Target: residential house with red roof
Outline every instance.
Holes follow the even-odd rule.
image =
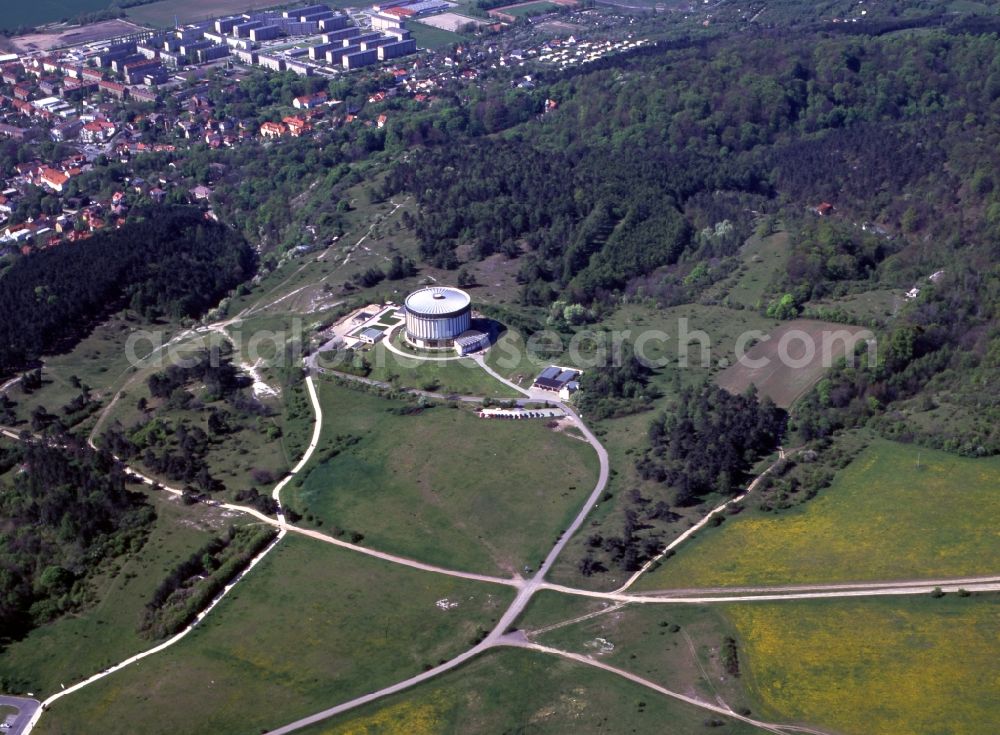
[[[309,95],[305,95],[297,97],[293,100],[293,106],[297,109],[312,109],[327,102],[328,97],[327,92],[322,91]]]
[[[125,99],[128,95],[128,88],[124,85],[116,82],[105,80],[101,80],[98,84],[99,89],[119,99]]]
[[[276,122],[266,121],[260,127],[260,133],[262,137],[269,138],[279,138],[285,134],[288,130],[285,124]]]
[[[98,143],[107,141],[115,134],[116,130],[115,124],[105,120],[95,120],[85,124],[80,133],[81,140],[87,143]]]
[[[47,166],[43,166],[40,170],[38,179],[40,184],[56,192],[62,193],[65,186],[70,179],[70,176],[62,172]]]
[[[286,125],[289,132],[293,137],[298,137],[311,130],[312,126],[303,119],[299,117],[292,116],[284,117],[282,122]]]

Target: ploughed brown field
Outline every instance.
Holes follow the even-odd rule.
[[[56,27],[25,35],[10,38],[10,46],[18,52],[47,51],[51,49],[105,40],[142,31],[142,27],[128,21],[117,19],[113,19],[81,26]]]
[[[870,331],[863,327],[813,320],[801,319],[786,322],[745,350],[745,355],[719,374],[716,384],[733,393],[742,393],[754,384],[761,396],[768,396],[780,407],[787,408],[820,380],[825,372],[841,358],[854,352],[857,343],[874,338]],[[859,363],[869,358],[863,353],[855,358]]]

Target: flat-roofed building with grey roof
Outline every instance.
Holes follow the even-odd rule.
[[[380,32],[367,32],[353,38],[349,40],[351,44],[358,44],[367,41],[375,40],[383,36]]]
[[[577,381],[580,375],[580,371],[569,368],[554,366],[550,366],[542,370],[533,383],[533,387],[554,392],[559,392],[569,384]]]
[[[386,30],[390,28],[399,28],[403,26],[404,21],[399,17],[393,15],[378,13],[371,13],[370,18],[372,28],[378,30]]]
[[[111,67],[115,73],[123,73],[126,67],[139,63],[150,63],[150,60],[140,54],[131,54],[122,58],[114,59],[111,63]]]
[[[206,49],[212,47],[214,44],[210,41],[202,39],[197,41],[183,42],[180,48],[180,52],[185,55],[192,60],[199,50]]]
[[[234,17],[223,18],[219,18],[214,21],[214,27],[216,31],[221,34],[229,34],[232,30],[236,23],[241,22],[243,20],[241,16],[232,16]]]
[[[342,59],[344,55],[345,48],[341,46],[337,46],[325,52],[324,59],[327,64],[332,66],[336,65],[338,66],[342,64]],[[360,46],[355,49],[360,51]]]
[[[416,52],[416,41],[413,39],[406,39],[384,44],[378,50],[378,55],[380,60],[385,60],[399,58]]]
[[[181,61],[184,59],[184,55],[180,54],[175,51],[160,51],[160,63],[172,69],[175,69],[181,65]]]
[[[258,28],[251,29],[249,33],[250,40],[257,43],[278,38],[282,34],[282,29],[276,25],[271,25]]]
[[[175,31],[175,35],[181,42],[188,41],[193,41],[202,38],[203,29],[195,27],[193,28],[180,28]]]
[[[167,51],[165,50],[160,52],[159,60],[165,67],[176,68],[182,64],[183,59],[183,55],[174,51]]]
[[[309,64],[299,61],[288,60],[286,63],[286,69],[300,76],[312,76],[314,73],[314,68]]]
[[[355,53],[361,51],[360,44],[355,44],[351,45],[346,45],[335,51],[339,52],[339,58],[342,60],[345,55]]]
[[[384,336],[384,332],[374,327],[369,327],[361,330],[357,335],[361,341],[367,344],[374,344],[381,340]]]
[[[336,14],[330,17],[321,19],[318,22],[319,31],[328,32],[345,28],[350,24],[350,20],[346,15],[340,14]]]
[[[310,47],[308,50],[308,55],[311,60],[323,60],[326,56],[327,52],[334,50],[338,50],[342,48],[342,44],[339,43],[329,42]]]
[[[231,48],[247,51],[252,50],[255,46],[254,42],[249,39],[243,39],[227,36],[225,40],[227,45]]]
[[[233,27],[232,32],[235,37],[242,37],[244,38],[249,37],[249,32],[253,29],[265,26],[263,21],[248,21],[236,24]]]
[[[329,6],[325,4],[317,4],[313,5],[285,10],[282,14],[284,18],[293,19],[297,19],[304,15],[329,10]]]
[[[334,17],[337,14],[331,10],[325,10],[316,12],[300,15],[298,19],[301,22],[312,22],[317,23],[321,20]]]
[[[245,64],[251,65],[257,63],[257,53],[252,50],[247,50],[236,48],[232,50],[232,55],[236,57],[239,61]]]
[[[127,50],[121,49],[102,51],[94,57],[95,63],[101,67],[108,67],[118,60],[127,58],[132,55],[134,51],[134,46],[132,50]]]
[[[213,45],[208,48],[200,49],[196,52],[196,58],[199,64],[203,64],[229,56],[230,51],[229,47],[225,45]]]
[[[376,50],[382,46],[396,42],[395,39],[381,35],[377,38],[364,41],[360,43],[362,50]]]
[[[275,71],[285,71],[285,61],[283,58],[274,56],[268,56],[260,54],[257,62],[259,66]]]
[[[323,35],[323,40],[328,43],[339,42],[345,39],[349,39],[361,35],[361,29],[355,26],[341,29]]]
[[[273,23],[282,28],[285,33],[291,36],[310,35],[315,34],[319,29],[319,24],[315,22],[307,22],[291,21],[282,19]]]
[[[272,24],[275,22],[285,20],[284,16],[280,12],[274,11],[252,11],[243,14],[242,17],[244,21],[260,21],[267,25]]]
[[[454,340],[454,345],[456,352],[460,355],[466,355],[489,347],[490,343],[489,334],[475,330],[469,330]]]
[[[137,54],[141,55],[147,59],[155,59],[159,53],[159,49],[156,45],[150,44],[149,45],[143,44],[137,44]]]

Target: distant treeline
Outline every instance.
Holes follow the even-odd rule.
[[[0,323],[0,374],[15,370],[53,349],[70,347],[88,333],[94,321],[112,310],[128,306],[147,318],[195,318],[216,304],[226,292],[252,275],[255,263],[254,253],[241,236],[221,225],[205,220],[200,210],[182,207],[170,207],[139,211],[120,229],[102,232],[79,244],[66,244],[19,259],[0,279],[0,312],[5,316]]]
[[[383,194],[411,191],[422,206],[408,221],[419,237],[423,260],[438,267],[459,267],[463,258],[482,259],[496,252],[521,259],[522,302],[539,306],[557,299],[580,303],[611,302],[623,286],[675,262],[728,257],[748,233],[745,212],[787,210],[786,225],[803,217],[806,207],[827,200],[860,221],[878,221],[954,245],[963,234],[982,241],[976,220],[959,212],[990,205],[995,198],[996,156],[990,124],[1000,91],[1000,65],[994,36],[957,35],[950,27],[919,37],[856,35],[830,37],[825,33],[774,31],[737,38],[684,38],[560,73],[539,73],[536,90],[485,99],[475,105],[486,130],[506,129],[505,136],[438,147],[430,132],[418,138],[431,146],[402,162]],[[790,286],[810,282],[817,297],[832,283],[860,282],[876,277],[883,262],[904,244],[868,236],[827,238],[822,252],[791,260]],[[735,225],[735,236],[707,250],[696,234],[726,219]],[[530,121],[514,113],[515,104],[536,106]],[[912,24],[907,18],[885,18],[886,27]],[[545,111],[544,99],[558,102],[558,109]],[[913,252],[910,263],[927,255]]]

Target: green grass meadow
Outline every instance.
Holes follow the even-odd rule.
[[[324,417],[324,442],[301,486],[291,482],[286,497],[291,506],[330,532],[362,533],[365,545],[454,568],[490,572],[520,572],[525,565],[535,568],[594,486],[597,473],[597,456],[588,444],[551,429],[541,421],[490,421],[478,418],[470,409],[439,405],[416,415],[398,415],[392,411],[412,404],[388,399],[321,380],[319,387]],[[328,448],[336,446],[339,436],[341,450],[332,457]]]
[[[435,735],[442,733],[529,733],[542,735],[572,733],[662,735],[703,735],[708,732],[729,735],[749,735],[758,731],[739,722],[728,721],[718,728],[705,728],[706,711],[665,697],[638,684],[579,663],[531,651],[508,649],[491,651],[453,671],[413,689],[372,703],[301,731],[305,735],[346,735],[402,733],[409,735]]]
[[[132,735],[139,726],[144,734],[191,732],[205,733],[256,732],[269,729],[410,676],[469,647],[480,631],[489,629],[513,596],[507,588],[425,573],[378,561],[313,540],[289,536],[278,545],[190,636],[165,651],[58,701],[41,721],[38,733],[90,733],[98,722],[102,733]],[[446,598],[459,606],[444,611],[434,603]]]
[[[97,578],[94,591],[96,601],[94,605],[35,629],[27,637],[8,646],[0,652],[0,671],[5,678],[18,684],[20,691],[31,691],[40,698],[59,690],[61,684],[68,686],[156,643],[139,636],[138,629],[144,607],[159,584],[175,566],[231,524],[238,524],[246,521],[204,506],[183,506],[174,496],[152,493],[150,497],[156,508],[157,518],[148,540],[137,553],[120,559],[116,565]]]
[[[694,587],[820,583],[904,579],[925,579],[995,573],[1000,549],[1000,532],[990,520],[1000,515],[1000,458],[974,459],[877,439],[848,466],[837,474],[832,485],[808,502],[779,515],[748,511],[729,519],[719,527],[704,530],[636,584],[636,590]],[[744,504],[753,507],[753,497]]]
[[[674,691],[692,692],[704,701],[723,701],[735,712],[752,705],[740,677],[727,673],[721,652],[724,639],[734,633],[731,624],[717,609],[704,606],[672,605],[632,605],[530,637],[534,640],[548,646],[587,655],[642,676]]]
[[[407,27],[416,43],[418,48],[437,50],[449,47],[465,40],[467,36],[415,21],[408,23]]]
[[[951,594],[937,600],[930,597],[857,600],[796,601],[731,605],[721,608],[738,632],[742,677],[763,716],[795,722],[806,722],[825,731],[854,735],[885,735],[947,733],[951,735],[977,735],[993,730],[1000,719],[1000,637],[996,623],[1000,608],[1000,596],[992,594],[962,598]]]
[[[555,3],[544,1],[535,2],[515,7],[506,7],[502,11],[515,17],[539,15],[551,12],[558,10],[560,6]]]
[[[725,297],[729,302],[741,305],[748,309],[756,309],[764,298],[769,287],[784,273],[789,253],[789,232],[779,231],[763,238],[755,235],[749,238],[743,246],[740,253],[743,263],[733,279],[728,282]]]
[[[549,626],[569,619],[607,609],[613,603],[600,599],[566,594],[544,589],[534,594],[515,624],[517,628],[529,631]]]
[[[446,394],[484,396],[494,398],[518,398],[520,394],[496,380],[471,359],[467,358],[456,360],[424,360],[401,356],[387,349],[384,344],[379,343],[364,353],[373,366],[369,377],[376,380],[391,382],[395,385]]]
[[[156,2],[127,9],[127,16],[133,21],[158,27],[173,27],[175,16],[179,22],[184,23],[207,19],[229,14],[246,12],[250,10],[260,10],[282,4],[263,0],[183,0],[162,0]]]

